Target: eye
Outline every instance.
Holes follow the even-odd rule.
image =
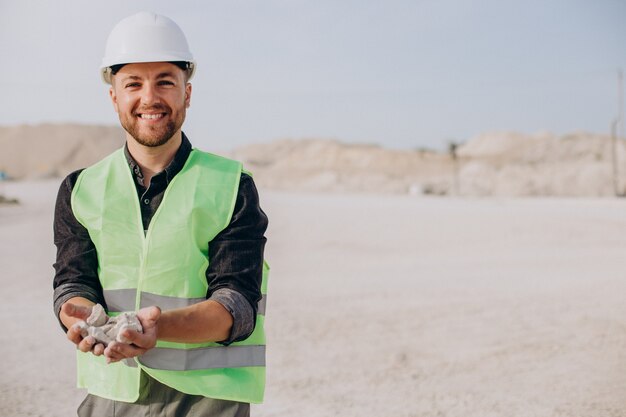
[[[140,85],[140,83],[136,82],[130,82],[132,83],[128,83],[123,87],[128,88],[132,88],[139,87]]]
[[[163,86],[174,86],[174,83],[172,81],[166,80],[162,80],[158,82],[158,85]]]

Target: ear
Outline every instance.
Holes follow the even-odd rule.
[[[115,90],[113,86],[111,86],[109,90],[110,97],[114,108],[116,113],[119,113],[118,103],[117,102],[117,98]]]
[[[190,103],[192,90],[192,86],[191,83],[187,82],[185,86],[185,107],[188,108],[190,107]]]

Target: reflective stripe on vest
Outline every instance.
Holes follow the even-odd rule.
[[[139,358],[140,363],[154,369],[182,371],[217,368],[233,368],[251,366],[265,366],[265,345],[249,345],[247,346],[215,346],[190,349],[155,348],[150,350]]]
[[[241,171],[241,163],[193,150],[183,168],[168,185],[162,201],[145,234],[135,185],[122,149],[80,174],[72,194],[72,208],[76,218],[88,231],[98,257],[98,271],[109,313],[136,310],[144,306],[157,305],[166,310],[188,306],[206,299],[208,285],[205,273],[209,262],[208,243],[229,224],[235,204]],[[87,388],[90,393],[115,400],[133,402],[139,397],[140,374],[141,369],[162,383],[184,393],[236,401],[257,403],[262,401],[265,382],[265,347],[264,318],[268,267],[264,262],[262,285],[263,300],[259,303],[255,331],[245,340],[224,347],[216,343],[190,344],[158,341],[157,346],[137,359],[140,366],[134,368],[122,363],[108,364],[100,357],[78,352],[78,386]]]
[[[205,297],[195,298],[184,298],[174,297],[142,292],[140,296],[140,307],[151,306],[158,306],[163,310],[167,310],[185,307],[207,300]],[[109,313],[129,311],[135,310],[136,297],[137,289],[117,289],[113,290],[104,290],[104,296]],[[262,294],[262,298],[258,304],[257,314],[261,315],[265,315],[266,303],[266,294]]]

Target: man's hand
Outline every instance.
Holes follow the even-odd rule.
[[[108,363],[117,362],[126,358],[132,358],[143,354],[156,345],[157,337],[157,325],[162,312],[158,307],[152,306],[141,309],[137,312],[137,316],[143,328],[143,334],[129,329],[123,331],[120,335],[132,344],[121,343],[116,341],[109,344],[104,350],[104,354]],[[94,348],[94,355],[96,353]]]
[[[95,338],[91,336],[84,338],[81,335],[80,330],[77,326],[77,321],[85,321],[90,315],[93,307],[82,305],[74,304],[69,301],[64,303],[61,309],[61,315],[67,319],[63,321],[73,321],[72,325],[68,326],[67,337],[71,342],[75,344],[80,351],[85,352],[91,351],[94,355],[99,356],[103,354],[105,349],[104,345],[96,342]]]

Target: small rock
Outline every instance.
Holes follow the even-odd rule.
[[[92,311],[91,315],[87,318],[86,323],[90,326],[98,327],[102,326],[107,323],[108,317],[104,309],[100,304],[96,304],[96,305],[92,307]]]
[[[122,336],[122,332],[127,329],[133,330],[142,333],[143,329],[139,320],[135,312],[126,312],[114,317],[109,317],[99,303],[92,307],[92,313],[89,317],[86,322],[82,321],[78,322],[75,326],[79,328],[82,337],[93,336],[97,342],[107,346],[113,341],[117,341],[121,343],[130,344],[129,340]]]

